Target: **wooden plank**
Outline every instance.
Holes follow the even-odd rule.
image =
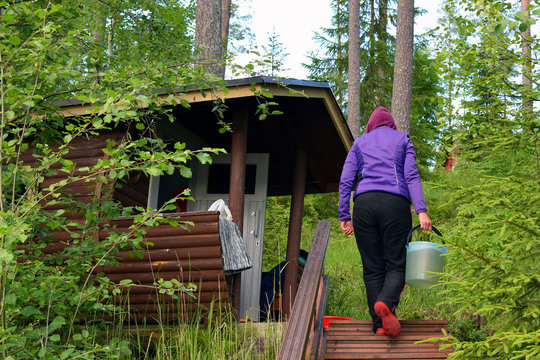
[[[277,358],[283,360],[298,360],[304,358],[306,351],[306,347],[314,309],[320,279],[323,269],[324,260],[328,243],[330,230],[331,222],[327,221],[319,221],[314,238],[303,274],[300,282],[290,318],[285,331],[284,339]]]
[[[195,302],[208,303],[215,299],[228,300],[229,298],[227,291],[223,293],[215,292],[197,292],[194,298],[185,293],[175,294],[179,297],[176,299],[169,295],[163,294],[132,294],[121,296],[115,296],[113,299],[114,303],[118,304],[127,303],[127,301],[130,305],[139,304],[156,304],[157,302],[164,303],[189,302]]]
[[[176,279],[182,282],[193,282],[195,283],[201,281],[223,281],[225,280],[223,268],[222,270],[187,271],[184,272],[180,271],[152,273],[124,273],[106,274],[107,278],[114,282],[118,282],[131,279],[135,282],[152,282],[155,280],[160,279],[167,280]]]
[[[358,360],[365,359],[382,359],[405,360],[414,360],[437,359],[445,359],[449,356],[443,353],[437,354],[433,353],[429,354],[421,354],[414,352],[408,352],[404,353],[382,354],[359,354],[355,353],[347,354],[327,354],[326,359],[354,359]]]
[[[52,205],[48,205],[43,208],[46,210],[53,210],[64,209],[69,206],[71,205],[75,205],[78,203],[91,204],[94,198],[94,195],[87,195],[85,196],[73,196],[73,199],[64,199],[60,200],[60,202]],[[49,199],[47,200],[53,200],[51,199],[53,198]]]
[[[444,320],[400,320],[400,324],[404,327],[409,326],[423,326],[442,325],[446,325],[449,323]],[[373,321],[369,320],[354,320],[338,319],[334,319],[330,321],[335,323],[335,325],[354,326],[371,326]]]
[[[95,189],[96,185],[95,181],[86,181],[83,179],[76,180],[72,179],[70,180],[67,178],[73,175],[62,172],[60,172],[55,176],[47,176],[40,184],[40,189],[45,189],[51,186],[51,185],[59,183],[62,180],[67,179],[69,182],[61,189],[68,188],[72,189],[80,187],[88,189],[89,188],[93,190]]]
[[[227,291],[226,283],[222,281],[206,281],[201,283],[194,283],[197,287],[197,291],[204,292],[215,292],[217,291],[223,293]],[[158,289],[152,282],[147,283],[143,283],[131,285],[129,289],[121,286],[120,290],[125,292],[129,291],[130,294],[151,294],[155,293]]]
[[[203,212],[174,213],[167,213],[162,215],[165,217],[179,217],[181,221],[190,221],[198,223],[198,225],[208,222],[212,223],[218,221],[219,211],[205,211]],[[129,217],[121,217],[109,220],[108,223],[112,225],[116,225],[119,227],[130,227],[133,223],[133,216]]]
[[[192,302],[188,303],[176,302],[175,303],[167,302],[159,304],[129,304],[122,307],[123,309],[128,310],[132,313],[143,312],[153,313],[172,314],[177,314],[184,311],[192,313],[194,311],[200,309],[209,309],[213,303],[214,309],[218,310],[218,300],[212,302]]]
[[[419,351],[431,350],[439,348],[440,343],[434,343],[430,342],[422,343],[417,343],[414,341],[409,342],[403,342],[399,343],[391,342],[364,342],[362,343],[358,342],[352,343],[332,342],[328,342],[327,349],[337,352],[349,351],[352,349],[362,350],[363,349],[377,349],[380,351],[388,351],[388,349],[408,349],[413,348]]]
[[[323,341],[324,326],[324,319],[329,287],[329,275],[324,275],[322,282],[322,288],[319,293],[320,299],[317,307],[316,316],[317,316],[315,325],[312,333],[314,338],[312,347],[310,353],[309,360],[318,360],[322,352],[321,345]]]
[[[197,226],[187,226],[187,228],[181,227],[182,226],[175,227],[165,224],[163,224],[148,228],[142,228],[147,232],[145,236],[154,237],[179,236],[184,235],[207,234],[215,234],[219,232],[219,227],[217,219],[215,223],[198,223]],[[109,228],[101,229],[99,234],[101,239],[106,238],[111,233],[128,233],[132,231],[128,226],[124,227]],[[186,220],[181,218],[175,221],[181,223]]]
[[[144,236],[144,242],[153,244],[149,245],[152,249],[157,249],[172,248],[177,247],[180,245],[183,247],[202,247],[218,245],[220,244],[220,239],[218,233],[211,234],[197,234],[165,236],[161,237]]]
[[[327,348],[327,353],[333,353],[333,354],[354,352],[359,353],[359,352],[363,353],[398,352],[407,352],[414,351],[420,353],[427,353],[438,352],[439,346],[438,344],[414,344],[412,343],[407,346],[389,346],[386,344],[364,344],[364,346],[342,346],[342,344],[330,345]],[[443,352],[447,353],[452,351],[444,351]]]
[[[376,342],[395,343],[405,341],[418,341],[427,339],[435,337],[440,337],[443,335],[435,333],[420,335],[404,335],[402,334],[396,337],[391,338],[386,336],[376,336],[372,333],[371,335],[362,336],[353,334],[340,336],[333,336],[329,333],[327,337],[328,342],[335,341],[339,341],[341,342],[346,341],[363,342],[361,341],[372,342]]]
[[[441,350],[438,348],[443,344],[438,342],[416,343],[419,341],[444,336],[442,329],[447,329],[447,322],[438,320],[409,320],[401,321],[402,327],[402,332],[398,337],[375,336],[371,330],[372,322],[364,320],[331,320],[325,331],[327,340],[326,353],[326,359],[401,359],[405,360],[424,359],[445,359],[452,351],[452,347]]]
[[[194,319],[194,314],[201,313],[204,315],[211,308],[215,311],[217,311],[221,314],[227,315],[231,313],[230,304],[227,302],[220,303],[218,300],[211,304],[202,304],[199,306],[192,306],[188,308],[175,309],[174,311],[169,311],[164,309],[160,312],[154,308],[155,311],[148,311],[150,310],[139,312],[134,311],[124,314],[125,318],[133,322],[152,324],[158,323],[163,324],[169,323],[176,324],[183,321],[188,323]],[[109,320],[118,321],[119,316],[108,316],[106,315],[102,318]]]
[[[316,297],[315,307],[311,314],[312,318],[310,322],[310,330],[308,334],[308,339],[307,339],[305,359],[308,360],[311,358],[311,351],[313,350],[314,342],[316,338],[322,336],[323,330],[322,326],[319,333],[315,330],[316,324],[316,314],[318,314],[318,307],[320,303],[324,285],[323,278],[319,279],[319,280],[319,286]]]
[[[133,261],[131,262],[150,261],[163,261],[181,259],[214,258],[221,256],[221,249],[219,245],[214,246],[191,248],[159,249],[155,250],[142,250],[142,258],[140,258],[131,251],[123,251],[116,254],[115,257],[120,260],[126,262]]]
[[[366,336],[370,336],[374,335],[371,330],[367,331],[335,331],[331,330],[333,331],[327,332],[328,338],[337,338],[342,337],[344,338],[352,336],[360,336],[364,335]],[[417,329],[406,332],[406,335],[413,336],[436,335],[443,336],[443,333],[441,329],[433,329],[424,331]],[[404,335],[403,331],[401,335]]]
[[[312,315],[318,288],[318,280],[322,271],[322,266],[326,249],[327,248],[315,240],[310,250],[310,255],[314,261],[312,262],[313,266],[305,268],[298,290],[298,295],[293,306],[293,312],[296,311],[295,315],[288,324],[287,329],[291,328],[292,332],[291,337],[297,340],[292,343],[292,350],[289,359],[303,358],[306,350],[306,343],[310,328],[312,319]],[[322,238],[322,235],[316,233],[315,238]]]
[[[363,328],[355,327],[343,327],[338,325],[334,327],[327,328],[328,333],[336,333],[359,332],[368,332],[372,334],[371,324],[369,327],[361,327]],[[418,327],[402,327],[402,333],[404,328],[408,332],[416,332],[414,333],[423,332],[428,332],[439,331],[442,329],[447,329],[443,326],[438,326],[432,325],[434,326]],[[334,324],[332,321],[330,324]]]
[[[152,243],[153,244],[147,246],[151,249],[164,249],[177,248],[181,246],[185,248],[189,248],[206,247],[220,245],[219,234],[186,235],[159,237],[144,237],[144,243]],[[68,243],[74,240],[69,232],[63,231],[55,231],[43,240],[49,240],[50,243],[44,248],[40,250],[45,253],[50,253],[60,251],[71,245]],[[74,230],[75,233],[80,233],[80,230]],[[24,244],[22,248],[27,248]]]
[[[147,192],[140,192],[131,187],[125,186],[120,189],[116,188],[114,192],[113,198],[126,206],[127,203],[136,204],[133,206],[139,206],[146,207],[148,198]]]
[[[223,261],[219,258],[210,258],[206,259],[196,259],[182,260],[156,261],[145,263],[146,262],[127,263],[123,263],[116,265],[103,266],[98,268],[96,272],[104,272],[109,274],[120,273],[156,272],[155,273],[162,271],[178,271],[201,270],[218,270],[223,268]]]
[[[337,336],[358,335],[365,334],[370,335],[374,335],[371,329],[357,329],[359,330],[353,329],[349,330],[341,329],[334,329],[330,330],[326,330],[329,336]],[[418,328],[416,329],[410,329],[405,334],[402,330],[402,334],[412,335],[416,335],[431,334],[437,333],[442,335],[442,328]]]

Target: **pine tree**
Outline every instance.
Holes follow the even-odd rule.
[[[453,338],[455,353],[448,358],[487,359],[531,359],[540,356],[540,312],[537,305],[540,294],[540,279],[537,259],[540,255],[538,246],[540,207],[540,163],[539,142],[540,124],[537,114],[531,113],[523,106],[523,100],[539,98],[534,86],[526,95],[522,90],[520,73],[529,59],[522,54],[522,33],[530,23],[525,15],[506,1],[496,0],[472,3],[464,0],[447,0],[445,4],[446,17],[439,35],[441,44],[439,57],[445,77],[454,78],[461,92],[447,91],[451,103],[459,109],[452,112],[452,125],[457,128],[452,133],[458,147],[458,162],[452,173],[445,176],[442,186],[447,186],[445,203],[440,205],[452,225],[445,237],[449,251],[443,291],[448,303],[457,307],[459,316],[474,314],[483,317],[482,336],[478,338]],[[538,52],[538,39],[532,35],[529,43],[533,54]],[[539,84],[538,74],[531,73],[531,84]],[[533,9],[539,11],[537,4]]]
[[[269,76],[279,76],[289,69],[284,68],[285,60],[289,54],[283,44],[279,39],[279,35],[273,28],[273,32],[267,34],[267,41],[266,46],[263,46],[263,51],[262,55],[263,59],[263,64],[262,74]]]

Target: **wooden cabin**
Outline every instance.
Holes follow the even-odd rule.
[[[174,93],[177,100],[189,100],[190,108],[179,106],[172,108],[175,122],[162,121],[157,123],[157,135],[165,140],[186,142],[188,148],[195,150],[205,147],[224,148],[228,154],[214,157],[211,166],[192,162],[193,177],[188,179],[177,174],[158,177],[132,176],[121,189],[115,189],[110,196],[127,206],[139,205],[158,208],[180,190],[188,186],[195,200],[183,205],[181,216],[194,222],[193,228],[185,229],[162,225],[150,229],[146,235],[153,244],[142,259],[130,257],[127,251],[119,253],[120,265],[100,267],[113,282],[130,279],[137,284],[130,291],[130,309],[135,310],[134,319],[158,319],[160,308],[153,304],[156,295],[144,285],[151,284],[157,273],[160,277],[198,283],[201,291],[197,303],[207,305],[219,294],[219,301],[231,301],[239,313],[239,318],[259,319],[259,299],[264,243],[264,231],[266,200],[268,196],[292,195],[289,223],[283,304],[293,304],[297,283],[304,194],[337,192],[342,166],[353,139],[345,120],[327,82],[308,81],[289,79],[279,81],[269,77],[254,77],[227,81],[228,93],[218,94],[227,107],[224,121],[232,123],[232,132],[220,133],[215,114],[211,112],[215,101],[208,91],[204,97],[199,89]],[[222,198],[228,205],[253,261],[253,267],[243,272],[227,284],[220,261],[218,213],[208,211],[209,205]],[[83,141],[76,143],[68,155],[79,167],[91,165],[104,156],[101,150],[107,138],[122,136],[111,132],[87,143]],[[260,121],[256,111],[260,100],[252,90],[273,93],[274,109],[283,112]],[[62,102],[61,107],[62,114],[68,117],[88,114],[92,106],[75,102]],[[119,218],[109,220],[108,225],[116,225],[116,230],[102,228],[96,236],[103,237],[111,231],[120,231],[131,224],[133,218]],[[47,251],[51,253],[65,246],[66,234],[56,232]],[[81,201],[88,201],[88,191],[79,188],[74,191]],[[284,306],[283,313],[290,315],[291,306]],[[174,311],[180,306],[171,302],[168,306]],[[94,189],[94,196],[102,192]],[[186,308],[195,305],[185,304]]]

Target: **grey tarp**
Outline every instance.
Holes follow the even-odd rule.
[[[230,220],[229,220],[221,216],[219,218],[219,229],[221,241],[222,256],[224,265],[224,269],[225,275],[231,275],[249,269],[253,266],[252,260],[243,241],[242,236],[236,224]]]

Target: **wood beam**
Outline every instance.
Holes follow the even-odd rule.
[[[286,265],[284,277],[283,300],[283,315],[288,318],[290,316],[296,293],[298,278],[298,262],[300,250],[302,220],[304,200],[307,169],[307,148],[305,145],[298,148],[295,155],[295,164],[291,202],[288,236],[286,258]]]
[[[244,205],[245,189],[246,163],[247,142],[248,120],[248,112],[246,106],[242,107],[233,107],[233,112],[231,150],[230,173],[229,204],[234,223],[236,223],[241,233],[243,233]],[[232,302],[238,316],[239,315],[241,292],[241,274],[239,273],[232,277],[232,293],[233,297]]]

